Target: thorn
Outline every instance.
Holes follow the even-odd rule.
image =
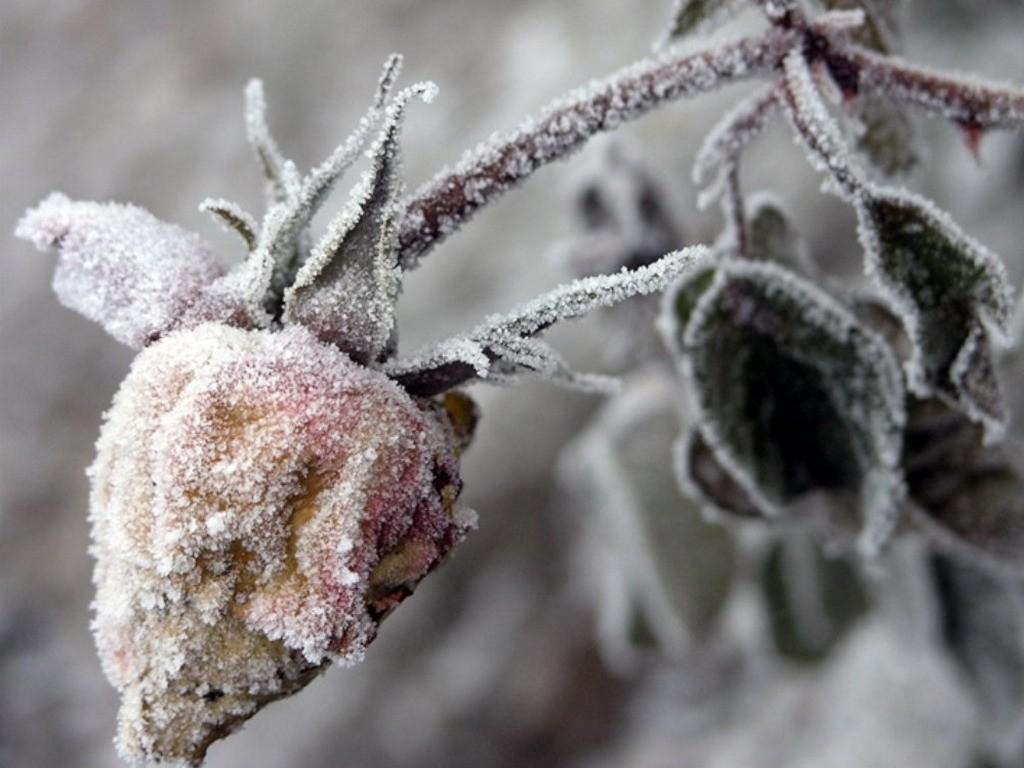
[[[962,137],[968,149],[972,155],[976,163],[981,164],[980,149],[981,142],[987,132],[985,128],[975,123],[968,121],[958,121],[958,126],[961,132]]]

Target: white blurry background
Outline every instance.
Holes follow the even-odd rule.
[[[669,0],[355,0],[164,2],[0,0],[0,234],[0,418],[0,767],[116,765],[111,744],[116,697],[101,675],[89,631],[90,572],[85,475],[99,421],[132,356],[98,328],[59,306],[48,288],[54,259],[9,236],[20,213],[54,188],[81,199],[131,201],[208,237],[228,260],[241,257],[240,245],[195,209],[201,198],[223,196],[260,211],[261,181],[244,139],[241,89],[252,75],[265,79],[272,128],[285,151],[307,168],[329,152],[362,114],[387,53],[406,54],[405,82],[430,77],[442,87],[435,104],[411,108],[404,139],[408,183],[414,187],[494,130],[507,130],[563,91],[645,55],[667,19]],[[611,765],[787,765],[787,758],[743,747],[741,733],[686,759],[673,734],[687,733],[689,749],[716,726],[714,716],[699,728],[685,710],[693,689],[676,668],[651,666],[629,677],[609,673],[593,644],[592,607],[580,582],[574,550],[580,523],[556,488],[552,469],[560,450],[599,403],[534,382],[509,390],[474,389],[485,415],[465,468],[465,501],[480,512],[480,528],[386,625],[362,666],[331,670],[298,697],[273,705],[210,753],[209,766],[555,766],[605,760]],[[403,344],[412,347],[473,324],[567,278],[550,250],[574,231],[571,202],[572,164],[545,170],[440,248],[408,281],[402,307]],[[1020,278],[1020,213],[1024,187],[1024,145],[1013,136],[990,137],[977,166],[949,127],[922,120],[929,162],[911,183],[932,194],[966,227],[1008,260],[1013,278]],[[1021,3],[919,2],[908,49],[916,59],[1024,81]],[[775,130],[750,158],[749,187],[771,186],[788,202],[820,262],[852,274],[858,269],[851,214],[823,196],[787,136]],[[691,240],[713,238],[718,216],[694,213],[688,163],[703,132],[743,88],[660,110],[624,131],[666,185]],[[601,367],[602,324],[591,319],[553,333],[553,341],[580,367]],[[974,726],[956,681],[942,679],[951,767]],[[797,688],[763,690],[768,708],[782,696],[800,717]],[[768,740],[785,723],[752,723]]]

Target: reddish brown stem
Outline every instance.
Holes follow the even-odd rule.
[[[543,166],[563,158],[583,146],[590,137],[636,119],[667,102],[703,93],[726,84],[772,73],[795,40],[791,33],[773,28],[761,36],[746,38],[715,50],[634,65],[549,107],[539,120],[496,143],[483,145],[467,155],[452,171],[440,175],[417,192],[407,204],[399,225],[400,263],[404,269],[414,268],[421,257],[480,210]]]
[[[879,55],[857,47],[831,45],[826,61],[831,69],[840,68],[858,91],[870,91],[897,100],[978,130],[997,129],[1018,129],[1024,126],[1024,89],[1014,85],[986,83],[948,75],[912,65],[896,57]]]

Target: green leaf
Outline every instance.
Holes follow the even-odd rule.
[[[1010,290],[1001,261],[983,246],[965,235],[947,216],[924,198],[900,191],[876,187],[858,201],[859,232],[866,251],[868,272],[900,315],[914,347],[906,367],[910,389],[921,396],[937,395],[985,427],[988,438],[997,437],[1005,427],[1006,416],[992,358],[992,341],[1005,338],[1010,316]]]
[[[874,552],[889,535],[897,517],[902,488],[898,466],[903,424],[903,393],[898,368],[886,344],[845,309],[816,287],[775,265],[726,261],[692,313],[682,340],[686,374],[697,412],[699,428],[717,458],[753,498],[754,503],[772,515],[783,515],[804,495],[823,492],[845,501],[861,520],[861,546]]]

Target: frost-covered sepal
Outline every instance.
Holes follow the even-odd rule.
[[[116,340],[137,349],[172,329],[210,283],[223,274],[206,243],[196,234],[160,220],[142,208],[133,205],[74,201],[56,192],[25,214],[16,228],[15,235],[30,241],[41,250],[56,249],[59,255],[53,286],[61,303],[103,326]]]
[[[1000,258],[962,232],[950,218],[925,199],[907,192],[873,187],[858,199],[859,232],[866,252],[868,272],[899,313],[914,347],[906,367],[910,389],[921,396],[938,395],[985,427],[987,438],[997,438],[1005,427],[1006,415],[992,357],[992,345],[1007,341],[1011,311],[1011,292]]]
[[[284,323],[302,323],[323,341],[333,343],[359,362],[375,361],[383,357],[392,343],[395,329],[395,305],[398,297],[401,273],[397,263],[395,222],[396,202],[402,188],[400,175],[399,134],[407,101],[416,94],[427,100],[434,94],[433,84],[422,84],[403,91],[388,109],[380,136],[370,151],[373,166],[353,190],[347,207],[331,224],[284,294]]]
[[[473,379],[504,383],[523,374],[535,374],[557,383],[590,391],[609,391],[615,388],[615,380],[604,376],[574,373],[552,348],[535,338],[556,322],[582,316],[598,308],[612,306],[634,296],[651,294],[665,289],[671,282],[704,258],[707,252],[704,247],[696,246],[667,254],[653,263],[633,270],[623,269],[615,274],[594,276],[573,281],[527,303],[505,315],[494,315],[468,334],[454,337],[409,357],[390,361],[384,365],[385,372],[411,392],[422,395],[433,395]]]
[[[719,267],[713,281],[693,308],[680,343],[685,372],[697,412],[699,430],[718,461],[737,480],[756,506],[772,516],[786,514],[803,495],[819,491],[846,500],[860,519],[862,548],[869,552],[877,551],[894,527],[903,491],[899,467],[904,393],[896,363],[885,343],[821,290],[775,265],[728,261]]]

